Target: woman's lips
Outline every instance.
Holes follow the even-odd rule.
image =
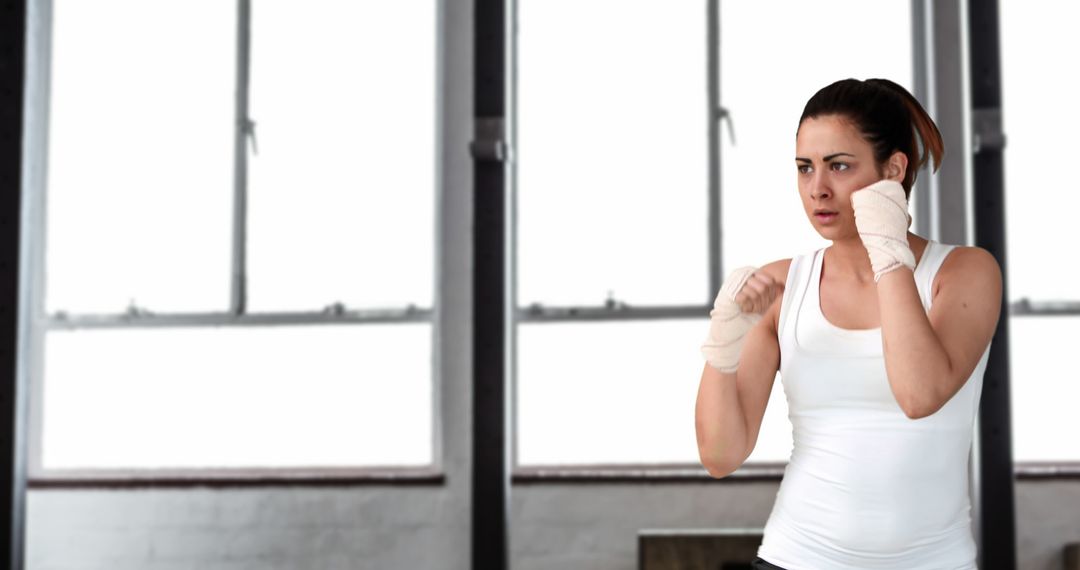
[[[830,222],[836,219],[838,213],[823,213],[819,214],[814,215],[819,222],[826,223]]]

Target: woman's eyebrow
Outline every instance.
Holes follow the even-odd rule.
[[[838,156],[845,155],[850,157],[855,158],[855,155],[849,153],[843,152],[839,152],[823,157],[823,161],[829,161]],[[796,157],[795,160],[809,163],[813,162],[809,159],[800,157]]]

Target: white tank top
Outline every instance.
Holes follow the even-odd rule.
[[[887,380],[880,329],[842,329],[825,320],[820,307],[819,286],[824,248],[792,258],[777,326],[781,358],[780,372],[793,430],[793,448],[757,553],[762,559],[790,570],[939,569],[976,569],[976,547],[972,536],[968,484],[969,454],[990,344],[966,383],[941,409],[926,418],[909,419],[898,405]],[[933,280],[947,253],[955,247],[930,240],[913,273],[924,309],[930,311]]]

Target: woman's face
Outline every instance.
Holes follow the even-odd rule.
[[[825,238],[835,240],[858,235],[850,199],[853,192],[885,178],[885,173],[879,170],[873,156],[873,149],[850,122],[836,114],[805,119],[798,130],[796,145],[796,164],[799,193],[806,213],[815,229]],[[897,155],[904,157],[903,153],[896,152],[885,167],[893,180],[902,181],[903,168],[897,173]],[[836,213],[831,216],[819,216],[814,213],[819,209]]]

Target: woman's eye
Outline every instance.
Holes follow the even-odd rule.
[[[845,163],[839,162],[836,162],[832,163],[832,166],[841,166],[844,168],[840,169],[835,169],[841,171],[848,169],[849,167],[850,166]]]
[[[797,169],[799,173],[808,173],[810,168],[809,165],[803,165],[799,165],[798,164]]]

